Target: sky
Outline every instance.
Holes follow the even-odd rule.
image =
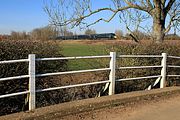
[[[43,0],[0,0],[0,34],[10,34],[12,30],[13,31],[24,31],[29,32],[34,29],[39,27],[43,27],[49,24],[49,19],[47,14],[43,11],[44,4]],[[107,32],[114,32],[115,30],[120,28],[120,26],[117,26],[116,20],[111,21],[113,22],[107,23],[102,23],[102,22],[90,28],[95,29],[96,29],[96,31],[100,33]],[[72,30],[77,33],[82,33],[82,31],[77,28],[77,29]],[[98,6],[101,4],[102,6],[102,0],[101,3],[97,1],[95,5]],[[103,2],[103,4],[107,4],[105,3]]]
[[[13,31],[17,31],[21,32],[24,31],[29,32],[36,28],[47,26],[49,23],[49,18],[48,16],[43,9],[43,8],[45,5],[43,0],[0,0],[0,34],[10,34],[12,30]],[[114,30],[122,30],[125,34],[126,32],[126,30],[124,25],[122,24],[120,24],[118,16],[116,16],[111,22],[107,23],[101,22],[89,28],[94,29],[95,29],[97,33],[111,33],[116,31]],[[110,0],[92,0],[94,9],[101,7],[108,6],[110,6]],[[107,17],[111,14],[107,13],[101,13],[97,15],[90,18],[90,21],[94,19],[94,20],[100,17],[102,17],[109,18]],[[71,31],[78,33],[76,34],[80,34],[84,33],[84,30],[80,30],[77,28],[75,29],[74,29]],[[148,23],[144,23],[144,25],[146,24]]]
[[[48,21],[48,17],[44,11],[43,10],[43,0],[0,0],[0,34],[8,34],[12,31],[26,31],[28,32],[35,28],[45,26],[49,23]]]

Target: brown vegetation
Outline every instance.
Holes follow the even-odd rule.
[[[87,29],[84,34],[87,35],[96,34],[96,31],[93,29]]]
[[[124,40],[100,40],[92,41],[85,40],[81,41],[62,41],[65,42],[78,42],[84,44],[108,45],[106,49],[108,51],[116,51],[119,55],[126,54],[146,54],[150,55],[152,54],[156,54],[160,55],[163,51],[171,55],[175,55],[180,56],[180,45],[179,41],[165,41],[165,43],[161,45],[153,44],[149,41],[143,41],[139,44],[130,41]],[[62,56],[59,52],[59,47],[57,43],[47,42],[43,42],[32,41],[34,42],[26,41],[2,41],[0,47],[0,51],[2,51],[0,55],[1,60],[16,59],[27,58],[29,53],[33,53],[37,54],[37,57],[51,57]],[[40,107],[60,103],[67,101],[71,101],[79,99],[90,98],[95,97],[99,95],[107,95],[107,91],[101,92],[106,84],[102,84],[100,85],[95,85],[83,87],[65,89],[48,92],[37,93],[37,107]],[[94,73],[75,74],[69,75],[65,75],[50,77],[37,78],[36,89],[39,89],[52,87],[70,85],[81,83],[87,83],[95,81],[108,80],[109,72],[92,72]],[[23,110],[27,110],[27,103],[25,100],[27,96],[25,94],[24,96],[12,97],[11,98],[1,99],[0,105],[1,107],[1,115],[19,111]],[[150,85],[154,83],[155,79],[141,80],[124,82],[120,82],[116,84],[116,93],[120,93],[138,90],[144,90]],[[16,80],[8,82],[0,82],[1,90],[1,95],[4,94],[26,90],[28,86],[28,80]],[[49,72],[64,71],[68,69],[66,65],[66,61],[52,61],[50,62],[44,62],[38,63],[37,68],[37,73],[44,73]],[[27,64],[15,64],[11,65],[1,65],[0,78],[16,75],[27,74]],[[117,78],[138,77],[150,75],[160,75],[160,69],[156,68],[152,69],[134,70],[117,71],[116,76]],[[160,65],[160,59],[139,59],[135,58],[133,59],[121,59],[117,61],[117,67],[121,66],[154,65]],[[171,86],[177,84],[178,78],[172,78],[168,79],[167,86]],[[176,74],[180,73],[178,69],[172,69],[174,70],[168,69],[168,74]],[[180,62],[172,59],[168,59],[168,64],[173,64],[180,65]]]
[[[0,41],[0,61],[9,60],[23,59],[27,59],[28,58],[28,54],[36,54],[36,57],[40,58],[43,57],[57,57],[55,56],[62,57],[61,52],[59,47],[60,46],[55,43],[51,42],[47,42],[29,41],[11,41],[5,40],[7,41]],[[11,113],[24,110],[27,110],[27,95],[22,95],[18,96],[0,99],[0,115]],[[29,63],[26,62],[22,63],[0,64],[0,78],[11,77],[13,76],[26,75],[28,74],[28,64]],[[18,80],[2,81],[0,83],[0,95],[8,94],[13,93],[20,92],[28,90],[28,79],[16,79]],[[60,61],[42,62],[37,62],[36,65],[36,73],[40,73],[61,71],[65,71],[67,69],[66,62],[68,61],[61,60]],[[36,88],[41,88],[45,86],[50,87],[48,86],[52,86],[56,85],[52,78],[54,77],[48,78],[45,77],[41,79],[43,81],[41,81],[37,79],[36,84]],[[52,94],[41,94],[41,96],[36,96],[40,98],[37,100],[37,106],[42,103],[46,103],[49,99],[45,99],[44,101],[38,101],[43,99],[40,99],[46,96],[50,98]]]

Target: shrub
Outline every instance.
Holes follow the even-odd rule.
[[[39,58],[42,57],[51,57],[62,56],[58,44],[50,42],[24,41],[0,41],[0,61],[14,59],[22,59],[27,58],[28,54],[33,53]],[[36,106],[39,107],[55,104],[67,101],[95,97],[102,91],[105,84],[95,85],[89,86],[64,89],[53,91],[47,92],[37,93],[36,98],[37,102]],[[116,51],[118,55],[130,55],[134,54],[159,55],[163,52],[173,55],[180,56],[180,44],[166,44],[166,43],[158,45],[159,44],[142,43],[144,44],[114,44],[113,46],[107,47],[106,52],[112,51]],[[87,83],[95,81],[108,80],[109,71],[102,72],[98,72],[77,74],[54,76],[48,77],[36,78],[36,89],[70,85],[83,83]],[[2,99],[0,99],[0,115],[21,111],[27,109],[27,102],[26,95],[22,95],[20,96],[13,97]],[[128,92],[129,91],[142,90],[146,89],[149,85],[153,84],[156,79],[146,79],[144,80],[140,80],[121,82],[117,82],[116,87],[116,93]],[[28,63],[17,63],[15,64],[8,64],[0,66],[0,78],[13,76],[24,75],[28,73]],[[0,95],[5,94],[12,93],[20,91],[24,91],[28,89],[28,79],[15,80],[0,82]],[[36,66],[36,73],[58,72],[67,70],[67,61],[61,61],[49,61],[37,62]],[[122,58],[117,60],[117,68],[123,66],[134,66],[157,65],[161,65],[161,58],[145,58],[141,59],[137,58]],[[116,75],[116,79],[120,78],[139,77],[143,76],[160,75],[160,68],[154,68],[150,69],[123,70],[117,70]],[[109,59],[99,59],[89,63],[91,67],[96,68],[97,66],[101,68],[109,67]],[[180,65],[180,61],[172,59],[168,59],[168,64]],[[180,78],[172,78],[168,80],[168,86],[174,85],[174,81]],[[178,69],[173,69],[175,70],[168,69],[168,74],[178,74]],[[107,91],[100,94],[107,95]]]
[[[38,58],[45,57],[60,57],[62,56],[60,46],[57,44],[53,42],[25,41],[0,41],[0,61],[9,60],[23,59],[27,59],[28,58],[28,54],[36,54],[37,59]],[[0,115],[26,110],[28,105],[27,104],[27,95],[21,95],[19,96],[11,97],[0,99]],[[0,78],[11,77],[13,76],[26,75],[28,74],[28,63],[24,62],[26,63],[21,63],[1,64],[0,67]],[[2,81],[0,83],[0,95],[8,94],[28,90],[28,79],[16,79],[18,80]],[[59,60],[61,61],[49,61],[37,62],[36,65],[36,73],[54,72],[61,71],[65,71],[67,68],[67,64],[66,66],[67,61],[63,60]],[[36,79],[36,87],[39,88],[48,87],[53,86],[57,84],[56,82],[51,79],[54,77],[45,77],[41,79],[43,80]],[[49,98],[47,99],[51,98],[51,94],[42,93],[40,97],[44,97],[45,96]],[[37,105],[41,104],[41,101],[37,101]],[[47,100],[43,101],[47,103]]]
[[[180,44],[172,44],[168,43],[158,44],[147,43],[145,44],[124,44],[111,46],[111,48],[108,48],[110,52],[111,51],[115,51],[119,54],[117,55],[161,55],[162,53],[166,53],[169,55],[180,56]],[[116,87],[116,92],[120,93],[125,92],[139,90],[143,90],[147,89],[149,85],[151,85],[155,82],[156,78],[155,79],[151,79],[137,80],[132,81],[118,82],[117,86]],[[117,79],[122,78],[128,78],[139,77],[156,75],[160,75],[161,73],[161,68],[149,68],[147,69],[133,69],[121,70],[117,70],[116,75]],[[117,68],[121,67],[122,66],[145,66],[161,65],[161,59],[163,58],[121,58],[117,60]],[[172,78],[167,78],[167,86],[171,86],[175,84],[177,84],[177,79],[179,80],[179,78]],[[168,58],[167,64],[170,65],[180,65],[180,60]],[[168,71],[168,74],[178,74],[179,69],[177,67],[176,69],[168,68],[167,73]],[[155,87],[159,87],[158,85]]]
[[[61,50],[58,45],[58,44],[50,42],[46,42],[30,41],[0,41],[0,61],[16,59],[26,59],[28,56],[28,54],[36,54],[36,58],[53,57],[61,57]],[[36,94],[36,107],[41,107],[54,104],[70,101],[81,99],[88,98],[96,97],[102,89],[103,85],[91,85],[91,86],[63,89],[46,92],[41,92]],[[83,83],[87,83],[99,80],[104,80],[106,74],[102,74],[101,72],[93,73],[75,74],[71,74],[55,76],[44,77],[36,78],[36,89],[42,89],[46,88],[63,86]],[[3,115],[11,113],[17,112],[28,109],[28,102],[27,95],[22,95],[18,96],[0,99],[0,115]],[[46,61],[36,62],[36,74],[41,73],[49,73],[54,72],[67,71],[68,68],[67,61],[61,60],[62,61]],[[6,81],[0,82],[0,95],[8,94],[18,92],[24,91],[28,90],[28,79],[18,79],[16,80]],[[14,64],[1,64],[0,69],[1,69],[0,74],[0,78],[15,76],[24,75],[28,74],[28,63],[18,63]]]
[[[180,39],[180,35],[179,37],[177,34],[169,34],[165,36],[165,39],[168,40],[179,40]]]

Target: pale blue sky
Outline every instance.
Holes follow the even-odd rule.
[[[43,1],[41,0],[1,0],[0,3],[0,33],[2,34],[9,33],[13,30],[18,31],[29,31],[35,28],[44,26],[48,24],[48,17],[43,10]]]
[[[0,0],[0,34],[10,34],[12,30],[13,31],[24,31],[28,32],[36,28],[45,26],[49,24],[48,15],[43,11],[44,4],[43,0]],[[123,24],[120,24],[118,16],[117,16],[109,23],[107,23],[101,22],[91,27],[91,28],[96,30],[98,34],[99,33],[110,32],[115,32],[115,30],[120,29],[125,32],[126,32],[126,30]],[[93,9],[98,8],[106,6],[110,6],[110,0],[93,0]],[[97,19],[97,17],[104,17],[106,18],[111,14],[103,12],[95,16],[94,16],[87,21],[91,21]],[[78,28],[73,30],[80,34],[84,32],[82,30],[81,32]],[[146,22],[144,25],[145,25],[148,23]],[[151,24],[150,22],[147,24]]]
[[[24,31],[28,32],[35,28],[41,27],[45,26],[49,24],[48,17],[48,15],[44,12],[43,7],[44,5],[43,0],[0,0],[0,34],[10,34],[11,31]],[[96,31],[100,33],[107,32],[113,32],[121,27],[117,19],[114,19],[112,22],[108,23],[100,23],[92,27],[92,28],[96,29]],[[100,5],[106,5],[108,4],[108,0],[105,2],[96,1],[95,7],[97,7]],[[79,32],[79,29],[78,29],[73,30],[77,32],[77,33],[81,33],[81,31]],[[106,15],[106,16],[108,15],[103,13],[100,15]]]

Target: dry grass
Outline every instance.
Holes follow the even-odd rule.
[[[61,43],[66,44],[81,44],[96,45],[112,45],[117,44],[115,45],[122,44],[139,44],[131,40],[63,40],[65,41],[61,41]],[[165,40],[164,43],[168,43],[169,45],[169,43],[173,45],[178,44],[176,43],[180,44],[180,40]],[[142,40],[138,43],[141,44],[150,44],[154,42],[150,40],[149,40]]]
[[[118,44],[128,43],[131,44],[136,43],[131,40],[65,40],[60,43],[67,44],[82,44],[97,45],[104,45],[115,44],[119,43]]]

